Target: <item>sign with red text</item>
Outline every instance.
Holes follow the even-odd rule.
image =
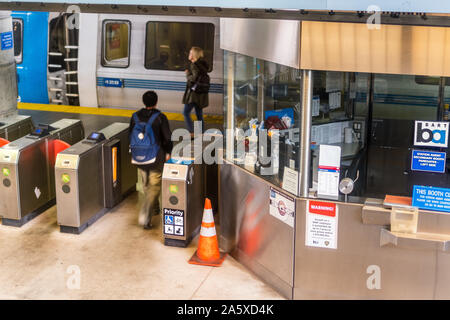
[[[335,203],[309,200],[307,204],[305,241],[305,245],[308,246],[333,249],[337,249],[338,231],[338,207]]]

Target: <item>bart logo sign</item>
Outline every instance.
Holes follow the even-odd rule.
[[[448,122],[442,122],[420,121],[415,121],[414,145],[417,146],[436,147],[447,148],[448,144],[449,124]]]

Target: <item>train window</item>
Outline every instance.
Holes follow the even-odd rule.
[[[13,19],[13,31],[14,51],[14,55],[16,60],[16,64],[21,64],[23,60],[23,42],[22,44],[23,36],[23,20],[21,19]]]
[[[165,22],[147,22],[145,62],[145,68],[150,69],[177,71],[184,71],[189,63],[188,58],[191,47],[196,46],[204,49],[205,59],[209,64],[211,72],[212,67],[214,48],[214,25],[210,23]]]
[[[103,36],[102,65],[106,67],[126,68],[129,66],[130,58],[130,40],[131,24],[129,21],[117,20],[105,20],[103,24]]]
[[[417,76],[416,74],[415,78],[415,82],[418,84],[427,85],[439,85],[440,79],[439,77],[423,76]],[[446,86],[450,86],[450,78],[445,78],[445,84]]]

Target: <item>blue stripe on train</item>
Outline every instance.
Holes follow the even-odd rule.
[[[123,85],[125,88],[144,89],[158,90],[181,91],[185,91],[186,86],[186,82],[172,81],[153,80],[133,79],[123,79]],[[211,84],[210,88],[210,92],[213,93],[223,94],[223,84]],[[103,77],[97,77],[97,86],[101,87],[105,85],[104,80],[106,79]]]

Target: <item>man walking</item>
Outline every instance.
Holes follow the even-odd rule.
[[[144,108],[134,113],[130,122],[130,146],[132,155],[133,163],[137,165],[139,174],[143,185],[144,197],[144,202],[139,214],[139,224],[150,230],[152,226],[152,218],[153,214],[159,214],[160,207],[161,181],[162,173],[165,161],[169,160],[172,152],[173,144],[171,140],[172,135],[167,117],[162,112],[157,109],[158,97],[154,91],[147,91],[143,96]]]

